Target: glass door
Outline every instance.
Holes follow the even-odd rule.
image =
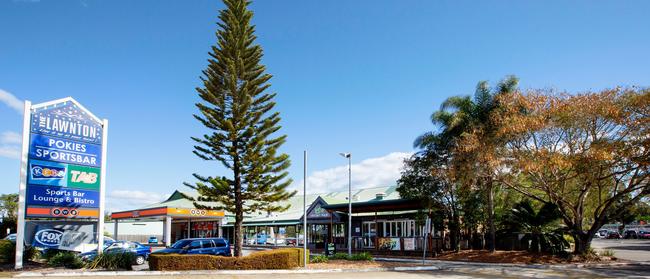
[[[375,243],[375,239],[377,235],[376,228],[376,223],[374,222],[363,222],[362,224],[362,228],[363,244],[364,248],[374,248]]]

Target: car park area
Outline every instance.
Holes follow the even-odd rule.
[[[592,248],[598,251],[601,250],[610,250],[614,252],[615,257],[623,260],[636,261],[650,263],[650,239],[610,239],[594,238],[592,242]]]

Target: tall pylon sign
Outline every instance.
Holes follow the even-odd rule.
[[[16,269],[22,269],[24,245],[65,250],[79,251],[80,247],[97,244],[98,252],[103,245],[103,236],[105,200],[106,150],[108,121],[97,117],[72,98],[68,97],[31,106],[30,101],[25,101],[19,190],[19,201],[15,264]]]

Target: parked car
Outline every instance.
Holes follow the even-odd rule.
[[[643,239],[650,239],[650,231],[639,231],[638,236],[638,238]]]
[[[170,254],[174,253],[179,254],[206,254],[224,256],[230,257],[232,255],[229,242],[222,238],[192,238],[188,239],[183,239],[176,242],[170,247],[162,250],[155,251],[154,254]]]
[[[608,230],[604,229],[602,229],[598,231],[595,236],[599,238],[606,238],[607,236]]]
[[[285,243],[288,247],[289,246],[303,245],[304,242],[302,237],[301,237],[298,242],[298,239],[294,237],[290,237],[292,238],[285,238]]]
[[[140,265],[144,264],[152,250],[151,251],[151,247],[147,247],[137,242],[125,241],[117,241],[112,243],[105,248],[103,252],[106,253],[131,253],[135,254],[134,264]],[[90,251],[79,255],[85,261],[92,261],[97,255],[97,251]]]
[[[267,242],[267,235],[264,233],[259,233],[261,234],[257,234],[256,239],[256,244],[260,245],[261,244],[266,244]]]
[[[157,237],[155,236],[151,236],[150,238],[149,236],[148,243],[149,244],[158,244],[159,241]]]
[[[637,239],[638,237],[638,233],[636,231],[632,230],[626,230],[623,235],[623,238],[628,239]]]
[[[16,235],[17,234],[13,233],[8,235],[4,238],[4,240],[8,240],[14,243],[16,242]]]
[[[606,238],[609,239],[620,239],[621,237],[621,236],[618,232],[614,231],[609,231],[607,234]]]

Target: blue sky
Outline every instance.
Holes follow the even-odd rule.
[[[313,193],[340,189],[346,186],[345,160],[337,154],[346,150],[353,153],[353,183],[358,187],[393,184],[398,174],[401,159],[413,150],[412,141],[419,134],[430,129],[429,116],[447,96],[472,93],[479,79],[495,82],[509,74],[520,76],[522,88],[553,88],[575,92],[625,85],[650,86],[650,22],[647,15],[650,5],[647,1],[450,1],[319,1],[255,1],[252,5],[259,43],[265,50],[263,62],[274,77],[271,82],[282,118],[283,132],[289,136],[283,150],[292,157],[291,175],[297,184],[302,180],[302,150],[309,150],[309,171]],[[192,117],[199,77],[206,65],[207,53],[215,40],[217,13],[224,5],[218,1],[184,1],[0,0],[0,100],[0,156],[0,193],[17,192],[19,162],[16,157],[22,118],[15,100],[29,100],[38,103],[71,95],[97,115],[110,120],[107,187],[110,209],[126,209],[160,199],[175,189],[183,189],[182,181],[191,181],[191,173],[226,174],[217,163],[201,161],[193,155],[190,137],[200,135],[205,131]]]

